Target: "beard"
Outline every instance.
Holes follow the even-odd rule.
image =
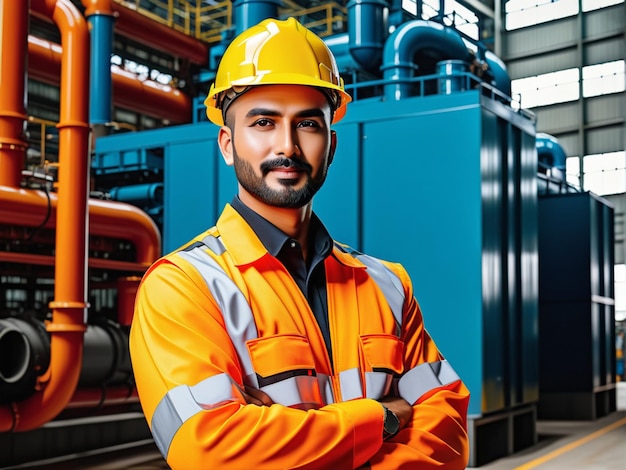
[[[241,186],[258,200],[269,205],[282,208],[299,208],[307,205],[322,186],[327,176],[327,167],[321,168],[316,176],[312,177],[312,166],[300,160],[288,158],[278,158],[266,161],[261,164],[261,176],[257,175],[250,163],[241,159],[233,146],[233,157],[235,174]],[[270,188],[264,180],[267,175],[273,168],[294,168],[305,171],[307,178],[305,185],[299,189],[292,188],[298,181],[291,179],[278,179],[283,188],[278,190]]]

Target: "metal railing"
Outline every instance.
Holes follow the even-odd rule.
[[[200,0],[114,0],[115,2],[180,32],[208,43],[218,42],[222,39],[221,32],[232,27],[232,4],[230,0],[226,0],[208,4]]]
[[[113,0],[118,4],[135,11],[153,20],[185,34],[211,44],[221,41],[223,31],[232,28],[232,2],[227,0],[208,3],[201,0]],[[306,8],[293,0],[283,0],[279,13],[280,18],[293,17],[322,37],[345,31],[347,24],[347,9],[337,2],[330,2]]]
[[[343,6],[336,2],[330,2],[306,8],[292,0],[283,0],[283,7],[279,11],[281,18],[293,17],[320,36],[325,37],[345,31],[347,27],[347,9]]]

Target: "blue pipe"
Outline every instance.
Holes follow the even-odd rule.
[[[385,85],[384,95],[387,100],[399,100],[410,95],[411,84],[403,81],[412,78],[417,67],[413,59],[416,53],[422,50],[428,50],[431,55],[439,56],[439,60],[450,59],[469,61],[470,57],[468,50],[460,35],[452,28],[446,27],[436,22],[421,20],[414,20],[401,25],[391,34],[385,43],[383,51],[383,64],[380,68],[383,72],[383,78],[392,82]]]
[[[163,202],[163,183],[147,183],[143,184],[115,187],[109,191],[111,199],[115,201],[125,202],[129,204],[134,205],[143,209],[150,208],[157,206],[162,206]]]
[[[90,70],[90,94],[91,98],[90,107],[90,124],[106,124],[112,122],[112,79],[110,62],[113,46],[114,16],[109,14],[96,13],[86,18],[91,26],[91,43],[90,47],[91,51]]]
[[[487,48],[484,52],[484,59],[488,66],[488,72],[492,75],[493,79],[491,85],[503,93],[508,97],[511,97],[511,80],[504,63],[499,57]]]
[[[386,34],[387,23],[386,12],[387,3],[382,0],[350,0],[346,6],[348,17],[348,27],[349,51],[354,60],[365,69],[378,69],[380,62]]]
[[[350,41],[348,33],[342,33],[340,34],[324,38],[324,41],[331,51],[336,61],[339,72],[343,74],[351,71],[360,70],[360,65],[353,57],[350,53],[349,47]]]
[[[536,133],[536,148],[538,155],[538,162],[548,168],[555,168],[565,173],[567,154],[556,137],[546,133]]]
[[[268,18],[278,18],[278,9],[281,4],[281,0],[232,0],[235,29],[235,34],[238,35],[250,27]]]

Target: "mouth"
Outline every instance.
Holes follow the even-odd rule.
[[[292,168],[286,168],[283,167],[279,168],[275,168],[268,171],[273,174],[276,178],[281,179],[292,179],[299,178],[304,171],[304,170]]]
[[[284,158],[279,158],[261,163],[261,170],[264,176],[265,176],[271,172],[280,178],[295,178],[306,172],[310,173],[312,171],[312,167],[306,162],[294,159]]]

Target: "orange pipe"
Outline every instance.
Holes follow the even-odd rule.
[[[177,89],[149,80],[139,80],[135,74],[126,71],[112,64],[111,68],[113,87],[113,102],[117,106],[137,112],[179,123],[191,122],[192,113],[192,102],[189,96]],[[51,84],[58,84],[59,78],[62,50],[61,46],[39,38],[28,36],[29,62],[28,67],[29,77]]]
[[[24,133],[26,114],[25,74],[26,70],[26,40],[28,28],[28,15],[27,2],[18,2],[7,0],[0,0],[0,55],[2,67],[0,67],[0,119],[0,184],[18,188],[21,178],[21,171],[24,167],[27,143]]]
[[[0,431],[14,430],[19,431],[34,429],[56,417],[69,402],[75,390],[80,373],[87,308],[86,270],[87,209],[89,133],[87,99],[89,95],[88,68],[84,66],[89,62],[89,34],[85,20],[70,0],[32,0],[31,5],[52,19],[60,30],[64,49],[61,68],[59,137],[59,176],[58,199],[56,206],[56,227],[55,286],[54,299],[50,304],[52,311],[52,321],[46,326],[51,336],[50,354],[51,360],[47,374],[48,380],[38,392],[24,401],[0,408]],[[17,38],[24,46],[25,51],[27,38]],[[24,4],[28,2],[8,2]]]
[[[159,229],[151,218],[145,213],[136,207],[126,203],[93,199],[88,199],[89,221],[89,234],[127,240],[131,241],[135,246],[137,255],[136,262],[147,267],[160,256],[161,242]],[[38,227],[46,216],[47,208],[47,197],[43,191],[12,188],[0,186],[0,223],[32,227]],[[50,193],[51,214],[45,227],[52,229],[58,226],[56,216],[59,199],[55,193]],[[101,260],[94,259],[89,261],[98,264]]]

